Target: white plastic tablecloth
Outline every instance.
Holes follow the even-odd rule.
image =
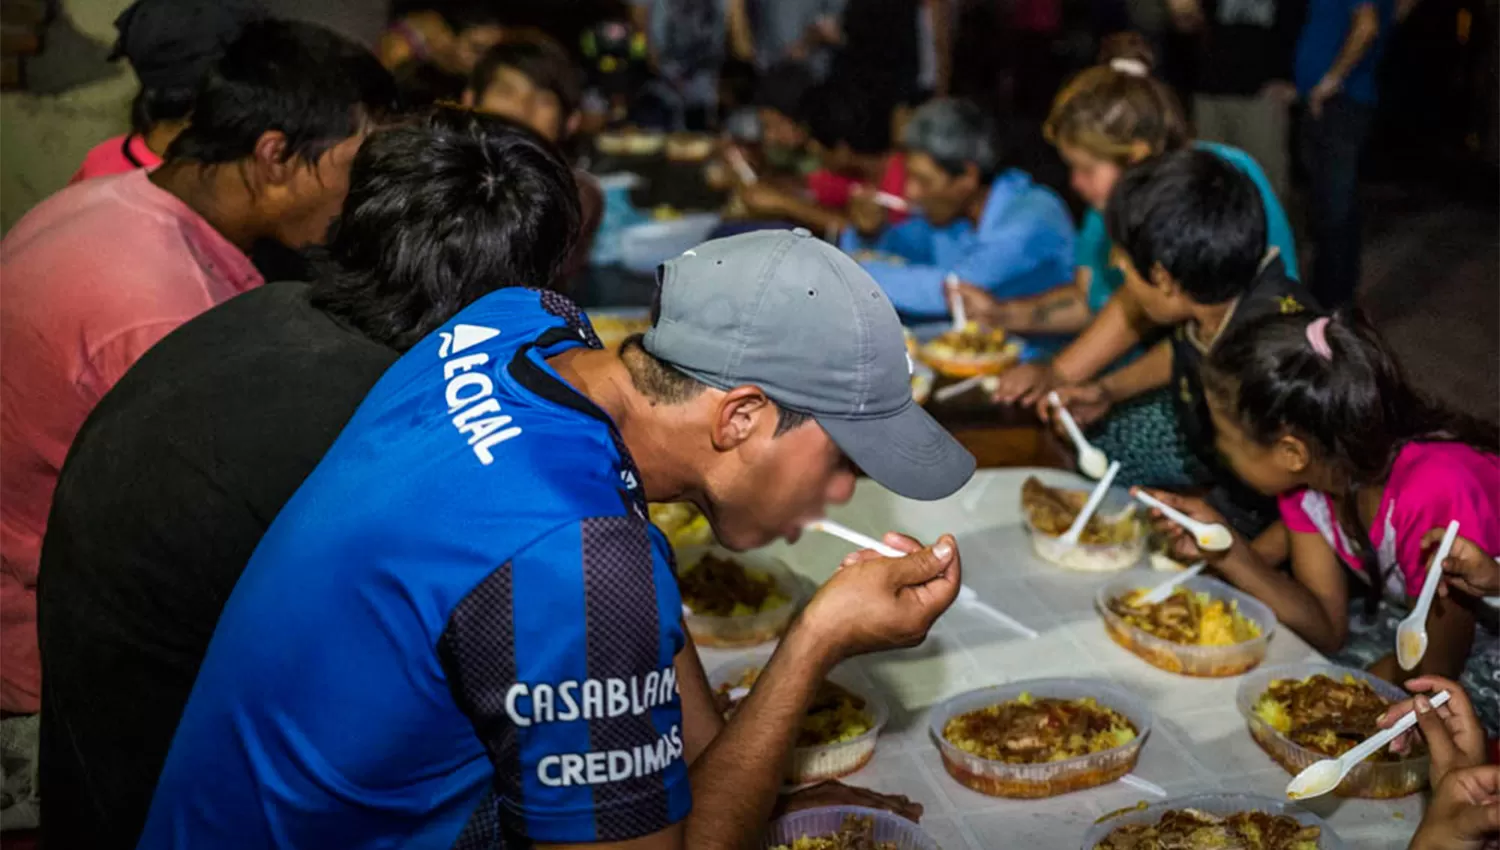
[[[1025,640],[985,617],[954,608],[944,615],[921,647],[853,659],[840,668],[863,678],[890,703],[892,716],[870,764],[845,780],[888,793],[900,793],[925,805],[922,825],[945,850],[1076,850],[1089,826],[1102,814],[1157,798],[1118,783],[1043,800],[1009,800],[984,796],[959,785],[946,772],[927,729],[929,707],[955,694],[983,686],[1053,676],[1096,677],[1113,681],[1147,700],[1156,720],[1134,773],[1176,796],[1219,791],[1255,793],[1281,799],[1289,776],[1256,746],[1234,704],[1240,678],[1200,679],[1170,674],[1153,667],[1110,641],[1092,604],[1097,587],[1112,576],[1065,572],[1033,556],[1018,506],[1021,483],[1034,473],[1050,484],[1086,488],[1084,478],[1054,470],[981,470],[963,491],[937,503],[904,500],[863,479],[851,503],[831,511],[832,518],[875,536],[892,529],[929,541],[945,531],[958,536],[965,580],[985,600],[1040,632],[1038,639]],[[1426,798],[1420,794],[1390,801],[1349,800],[1328,796],[1305,806],[1326,819],[1351,850],[1404,850],[1420,819]],[[813,582],[825,581],[851,546],[826,535],[807,535],[795,545],[779,543],[765,549]],[[1277,628],[1264,665],[1323,660],[1309,645],[1285,628]],[[746,652],[704,649],[701,654],[708,672]],[[1166,576],[1138,566],[1143,582]]]

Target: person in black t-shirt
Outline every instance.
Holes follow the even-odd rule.
[[[1307,288],[1287,277],[1275,249],[1268,251],[1266,218],[1257,188],[1247,175],[1210,151],[1186,149],[1159,156],[1129,170],[1117,181],[1106,210],[1106,229],[1114,244],[1112,262],[1123,273],[1125,284],[1149,321],[1168,330],[1168,336],[1137,360],[1095,381],[1058,390],[1061,400],[1082,423],[1097,420],[1114,405],[1158,387],[1171,386],[1178,428],[1198,462],[1197,482],[1209,490],[1209,500],[1245,535],[1261,533],[1275,515],[1275,503],[1244,486],[1214,453],[1214,430],[1204,402],[1199,368],[1206,353],[1227,330],[1265,314],[1299,312],[1317,306]]]
[[[1183,0],[1172,5],[1174,22],[1195,44],[1198,62],[1192,103],[1194,124],[1200,138],[1237,147],[1251,155],[1266,173],[1276,194],[1285,199],[1290,188],[1290,108],[1297,95],[1292,81],[1293,57],[1307,5],[1306,0]]]
[[[41,561],[39,628],[43,669],[41,768],[44,841],[53,850],[134,848],[160,771],[221,609],[267,526],[320,459],[379,376],[409,347],[476,299],[502,286],[551,287],[577,236],[579,212],[573,173],[548,143],[507,120],[440,108],[422,120],[378,131],[364,143],[353,164],[348,195],[328,245],[328,265],[311,285],[282,281],[237,297],[183,325],[148,351],[98,404],[77,437],[59,479]]]

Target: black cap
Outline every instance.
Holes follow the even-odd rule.
[[[150,89],[195,89],[229,44],[237,38],[245,24],[269,16],[260,0],[138,0],[122,12],[115,22],[118,37],[110,59],[128,58],[143,87]]]

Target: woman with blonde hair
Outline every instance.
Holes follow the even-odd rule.
[[[1157,155],[1194,145],[1214,153],[1249,176],[1261,194],[1268,226],[1268,249],[1277,252],[1289,276],[1297,278],[1295,244],[1287,218],[1261,167],[1243,151],[1219,144],[1195,141],[1177,98],[1167,85],[1151,76],[1151,53],[1139,41],[1119,40],[1108,46],[1103,63],[1080,72],[1059,91],[1042,130],[1070,168],[1071,185],[1089,205],[1076,240],[1074,282],[1034,297],[1001,301],[974,287],[961,288],[969,317],[1023,335],[1079,335],[1052,362],[1026,364],[1002,375],[997,400],[1037,405],[1045,419],[1051,416],[1045,398],[1054,389],[1087,382],[1109,366],[1135,358],[1145,340],[1160,334],[1121,289],[1122,277],[1110,264],[1110,244],[1101,214],[1120,175],[1132,166]],[[1114,408],[1099,424],[1094,438],[1109,455],[1123,463],[1120,481],[1129,484],[1181,487],[1191,483],[1191,453],[1181,444],[1168,392],[1163,389]],[[1074,415],[1089,420],[1085,404]]]

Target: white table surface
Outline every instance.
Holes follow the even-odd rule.
[[[958,536],[965,581],[985,600],[1040,632],[1037,640],[1025,640],[980,615],[950,609],[919,648],[855,658],[840,668],[861,677],[887,699],[892,715],[870,764],[844,781],[913,798],[926,808],[921,824],[944,850],[1077,850],[1088,827],[1102,814],[1155,798],[1119,783],[1042,800],[1009,800],[981,795],[960,785],[947,774],[927,732],[927,710],[947,697],[979,687],[1050,676],[1095,677],[1111,680],[1147,700],[1156,718],[1134,773],[1166,789],[1171,796],[1219,791],[1255,793],[1281,799],[1290,776],[1256,746],[1233,702],[1240,677],[1213,679],[1188,678],[1159,670],[1110,641],[1092,604],[1097,585],[1115,576],[1069,573],[1034,557],[1018,509],[1021,483],[1033,473],[1052,485],[1086,487],[1084,478],[1054,470],[1009,469],[980,471],[963,491],[937,503],[904,500],[863,479],[851,503],[830,511],[833,519],[876,536],[894,529],[928,541],[945,532]],[[1348,800],[1329,796],[1308,803],[1306,807],[1328,820],[1350,850],[1404,850],[1420,819],[1426,799],[1421,793],[1392,801]],[[792,547],[781,542],[765,549],[814,582],[824,581],[851,547],[836,538],[811,534]],[[1308,644],[1283,627],[1272,638],[1265,665],[1324,660]],[[703,650],[707,672],[750,651]],[[1144,582],[1166,576],[1137,566]]]

